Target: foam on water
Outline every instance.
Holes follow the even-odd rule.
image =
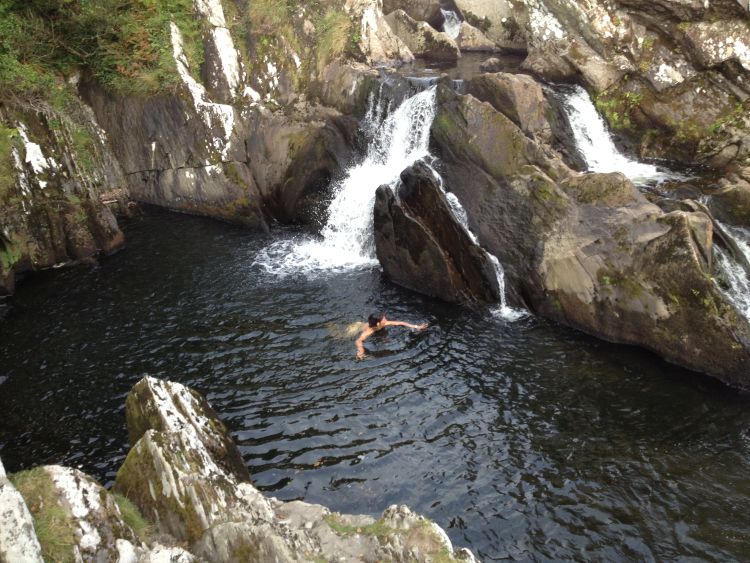
[[[435,87],[412,96],[392,112],[381,96],[371,98],[364,126],[371,139],[364,160],[348,169],[343,180],[333,186],[333,198],[328,211],[328,220],[319,237],[280,241],[272,245],[259,255],[256,263],[268,271],[281,275],[304,273],[310,274],[343,271],[376,265],[372,224],[374,199],[377,188],[383,184],[394,186],[403,170],[418,160],[428,156],[430,130],[436,111]]]
[[[584,159],[589,171],[605,173],[614,172],[621,172],[636,184],[653,184],[669,179],[678,179],[684,177],[656,166],[631,160],[620,152],[615,145],[605,123],[585,89],[579,86],[575,86],[570,93],[563,94],[564,104],[573,132],[577,147]]]

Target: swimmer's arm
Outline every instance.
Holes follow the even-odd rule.
[[[424,330],[428,327],[428,323],[424,323],[417,325],[400,321],[386,321],[386,326],[402,326],[413,329],[418,330]]]
[[[358,360],[364,359],[365,355],[366,355],[365,350],[363,343],[373,332],[372,330],[368,328],[363,331],[358,338],[355,343],[357,350],[357,354],[356,356]]]

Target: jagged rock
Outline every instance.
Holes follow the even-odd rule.
[[[347,9],[360,20],[360,47],[368,63],[372,65],[389,65],[407,63],[414,60],[414,56],[407,45],[396,35],[386,21],[382,11],[380,0],[347,0],[346,5]]]
[[[439,29],[443,21],[441,10],[441,3],[437,0],[383,0],[383,14],[389,14],[400,9],[409,15],[414,20],[426,22],[436,29]]]
[[[528,75],[497,73],[495,74],[483,74],[472,79],[468,91],[479,100],[489,102],[495,109],[508,117],[526,133],[536,137],[545,142],[549,142],[551,138],[551,127],[546,115],[552,110],[547,102],[541,85]]]
[[[7,478],[1,460],[0,462],[0,561],[9,563],[16,562],[40,563],[43,561],[41,548],[35,532],[31,515],[22,497]]]
[[[374,213],[374,227],[377,256],[387,276],[399,285],[451,302],[495,302],[499,296],[494,266],[483,250],[472,240],[470,235],[454,216],[447,198],[442,192],[432,171],[421,161],[403,171],[395,195],[388,185],[377,189]]]
[[[116,560],[119,551],[117,541],[122,539],[132,543],[137,542],[136,535],[124,521],[114,498],[94,480],[78,470],[57,466],[45,466],[14,475],[14,482],[36,520],[45,523],[51,544],[41,544],[46,560],[104,561]]]
[[[718,377],[732,386],[750,387],[750,325],[730,304],[711,277],[712,234],[711,221],[704,213],[664,212],[650,203],[621,175],[577,175],[527,137],[509,119],[470,96],[459,97],[439,86],[439,108],[432,130],[445,167],[445,183],[456,193],[467,211],[469,224],[483,246],[499,257],[508,279],[511,296],[522,297],[532,311],[613,342],[635,344],[654,351],[670,361]]]
[[[415,56],[433,60],[448,61],[454,61],[460,58],[460,51],[455,41],[443,32],[437,31],[425,22],[415,20],[402,10],[397,10],[384,17],[396,35],[401,38]]]
[[[136,546],[124,539],[118,539],[116,543],[118,552],[117,563],[193,563],[197,560],[192,554],[179,547],[169,547],[158,544],[148,547]]]
[[[742,178],[736,177],[731,181],[723,179],[721,188],[712,194],[709,203],[710,210],[718,220],[733,225],[745,227],[750,227],[750,182]]]
[[[462,21],[459,29],[459,33],[456,42],[462,52],[481,51],[495,51],[499,50],[497,44],[478,29],[465,21]]]
[[[431,561],[438,553],[447,557],[458,556],[445,543],[431,523],[421,519],[407,530],[385,528],[384,523],[371,518],[331,514],[326,508],[301,502],[284,503],[263,497],[250,483],[238,479],[237,472],[226,460],[238,458],[239,454],[226,451],[233,445],[227,439],[226,430],[202,397],[182,385],[146,378],[137,384],[129,396],[127,411],[133,437],[142,433],[117,475],[115,487],[134,502],[155,524],[159,531],[169,533],[185,543],[199,559],[215,562],[246,561],[250,562],[316,560],[404,560]],[[428,537],[419,544],[425,550],[417,554],[411,549],[415,544],[402,540],[416,533],[416,525],[429,529]]]

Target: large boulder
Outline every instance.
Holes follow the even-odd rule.
[[[462,52],[470,52],[474,51],[483,52],[499,51],[499,47],[494,41],[489,38],[480,30],[465,21],[462,21],[459,28],[459,32],[457,37],[456,42]]]
[[[396,35],[401,38],[415,56],[438,61],[455,61],[461,56],[459,48],[454,40],[449,37],[446,33],[437,31],[426,22],[415,20],[402,10],[396,10],[386,16],[386,20]]]
[[[360,21],[359,40],[359,46],[368,64],[376,66],[385,65],[398,65],[414,61],[414,56],[408,47],[391,28],[384,17],[381,0],[347,0],[346,5],[348,11]]]
[[[41,548],[35,532],[32,517],[23,498],[8,479],[1,461],[0,462],[0,561],[7,562],[22,561],[30,563],[39,563],[43,561]]]
[[[421,161],[402,172],[401,179],[394,192],[388,185],[377,189],[374,213],[374,227],[377,256],[387,276],[399,285],[451,302],[488,302],[497,300],[499,291],[496,272],[487,254],[479,247],[456,217],[432,170]]]
[[[469,92],[479,100],[489,102],[495,109],[508,117],[526,133],[548,143],[551,139],[551,126],[547,118],[551,110],[540,84],[530,76],[525,75],[502,73],[479,75],[470,81]]]
[[[523,299],[534,312],[610,341],[638,345],[654,351],[670,361],[718,377],[732,386],[750,387],[750,324],[732,306],[712,277],[712,223],[706,214],[679,211],[667,214],[648,202],[622,174],[575,174],[555,156],[524,135],[514,123],[491,106],[470,96],[458,96],[441,86],[439,94],[440,104],[432,130],[445,167],[445,183],[456,193],[467,211],[469,222],[481,245],[500,258],[508,278],[512,296]]]
[[[227,432],[203,397],[180,384],[146,378],[135,386],[127,401],[129,432],[133,438],[139,437],[117,474],[115,489],[132,500],[155,525],[158,531],[168,533],[189,546],[190,551],[202,560],[221,562],[248,562],[316,560],[334,560],[347,556],[354,560],[402,560],[431,561],[437,556],[473,558],[470,553],[455,552],[445,537],[425,519],[415,516],[407,529],[391,528],[387,513],[378,521],[369,517],[332,514],[326,508],[301,502],[284,503],[265,497],[246,480],[246,470],[237,467],[238,451],[229,439]],[[399,513],[409,510],[393,508]]]

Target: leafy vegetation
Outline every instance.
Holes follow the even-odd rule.
[[[201,23],[194,15],[191,0],[0,0],[0,94],[22,98],[52,100],[54,105],[63,104],[68,91],[64,79],[81,70],[89,71],[106,87],[119,93],[146,94],[169,90],[179,81],[172,54],[170,21],[174,21],[183,33],[186,53],[192,68],[197,70],[202,60]]]
[[[595,100],[595,104],[597,108],[606,118],[610,125],[614,130],[627,129],[633,129],[633,124],[631,117],[632,111],[639,106],[643,99],[643,95],[639,93],[630,91],[622,93],[621,91],[616,90],[612,92],[605,92],[599,95]]]
[[[15,129],[6,127],[0,124],[0,202],[5,201],[12,192],[15,184],[14,180],[15,174],[12,157],[12,151],[18,139],[18,133]]]

